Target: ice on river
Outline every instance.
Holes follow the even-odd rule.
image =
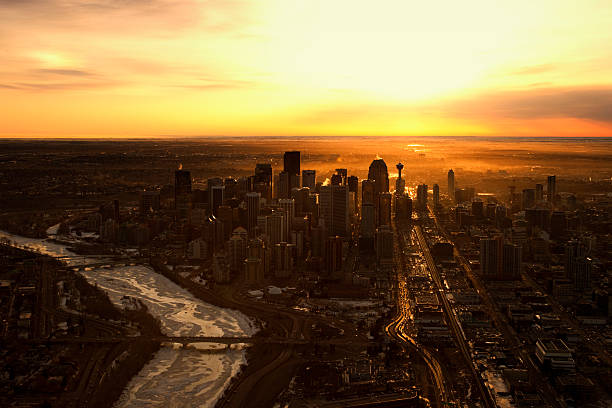
[[[186,290],[161,275],[156,273],[146,266],[137,265],[119,267],[108,269],[103,268],[95,269],[83,273],[88,280],[107,292],[112,302],[120,306],[123,296],[128,296],[140,299],[147,307],[150,313],[160,319],[164,333],[173,336],[250,336],[256,331],[250,319],[238,311],[220,308],[203,302],[195,298]]]
[[[122,308],[122,298],[127,295],[140,300],[148,307],[149,312],[160,320],[163,332],[171,336],[251,336],[257,330],[252,321],[239,311],[221,308],[203,302],[193,296],[186,290],[144,265],[107,268],[93,268],[82,273],[88,280],[107,292],[112,302]],[[237,374],[245,360],[244,349],[235,349],[215,354],[204,352],[195,347],[166,346],[161,348],[156,354],[130,382],[117,403],[116,407],[213,407],[229,383],[232,377]],[[100,256],[90,260],[76,255],[68,250],[66,246],[46,240],[25,238],[0,231],[0,239],[8,239],[15,245],[25,247],[50,256],[59,257],[69,265],[100,263]]]
[[[196,349],[179,349],[171,347],[163,347],[155,356],[131,381],[115,406],[116,408],[139,407],[214,407],[232,377],[238,373],[240,367],[245,361],[243,350],[232,350],[222,354],[204,354]]]

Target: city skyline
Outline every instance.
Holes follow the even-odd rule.
[[[381,154],[371,154],[372,141],[356,138],[350,141],[293,142],[268,139],[229,144],[226,140],[170,141],[93,141],[3,140],[0,204],[0,339],[4,349],[0,361],[0,404],[52,407],[217,406],[233,407],[310,406],[351,407],[367,406],[440,408],[450,406],[511,407],[536,406],[557,408],[610,404],[610,319],[612,311],[609,284],[612,180],[609,139],[591,140],[585,155],[585,140],[546,140],[503,144],[501,150],[490,140],[455,141],[443,149],[389,143]],[[450,148],[467,160],[467,167],[444,160]],[[482,168],[476,163],[500,150],[503,157]]]
[[[612,86],[610,72],[612,57],[609,51],[611,12],[604,1],[584,3],[546,1],[535,6],[526,0],[503,5],[483,1],[426,3],[391,1],[373,4],[349,2],[231,2],[183,0],[142,2],[103,0],[95,2],[54,0],[50,1],[0,2],[0,16],[3,20],[0,38],[5,63],[1,69],[0,106],[4,122],[0,137],[157,137],[290,135],[421,136],[435,135],[524,136],[612,136]]]

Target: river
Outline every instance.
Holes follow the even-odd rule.
[[[111,301],[119,307],[123,307],[122,298],[126,295],[142,301],[152,315],[159,319],[164,333],[171,336],[252,336],[257,330],[253,321],[239,311],[221,308],[202,302],[187,291],[145,265],[89,268],[81,274],[91,283],[106,291]],[[161,348],[156,354],[130,382],[115,405],[116,408],[131,407],[213,407],[231,380],[239,371],[242,364],[246,363],[245,350],[239,347],[216,354],[204,353],[197,347],[184,348],[177,345],[169,345]],[[74,266],[102,262],[99,257],[89,260],[70,251],[67,246],[47,240],[26,238],[0,231],[0,238],[8,239],[17,245],[54,257],[60,257],[67,265]]]

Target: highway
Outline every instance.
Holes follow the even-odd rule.
[[[453,245],[455,258],[463,268],[468,278],[482,299],[496,327],[503,335],[504,339],[508,342],[510,347],[525,365],[529,372],[530,380],[535,382],[544,400],[554,407],[562,407],[564,404],[554,397],[557,394],[550,384],[542,378],[542,374],[539,368],[535,363],[521,341],[517,334],[512,328],[506,318],[498,309],[496,305],[482,281],[473,272],[470,265],[457,248]],[[449,242],[453,242],[445,229],[441,225],[434,212],[430,208],[430,213],[434,220],[439,231]]]
[[[405,278],[411,267],[408,262],[406,262],[403,248],[404,244],[403,239],[400,239],[400,235],[394,222],[393,224],[394,231],[395,235],[394,240],[395,249],[394,253],[396,266],[398,267],[397,278],[397,314],[392,322],[385,327],[385,331],[389,337],[395,338],[422,358],[428,367],[432,376],[437,393],[438,406],[446,406],[453,405],[452,390],[449,389],[448,383],[444,377],[444,372],[437,358],[428,350],[416,342],[415,339],[407,334],[405,328],[406,324],[409,320],[408,292]]]
[[[444,286],[438,269],[431,254],[429,247],[420,226],[416,224],[415,229],[422,252],[426,261],[433,280],[438,290],[444,311],[449,322],[458,346],[462,353],[467,364],[471,371],[485,407],[491,408],[496,407],[495,399],[491,394],[488,388],[484,384],[475,366],[462,329],[457,316],[454,311],[444,292]]]

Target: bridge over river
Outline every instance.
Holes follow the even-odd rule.
[[[156,336],[152,337],[144,336],[121,336],[119,337],[69,337],[31,340],[32,342],[41,343],[114,343],[140,340],[182,344],[185,345],[197,343],[204,343],[230,345],[235,344],[251,344],[258,343],[284,345],[357,345],[366,345],[369,343],[359,339],[343,338],[312,340],[294,338],[278,337],[221,337],[199,336]]]

